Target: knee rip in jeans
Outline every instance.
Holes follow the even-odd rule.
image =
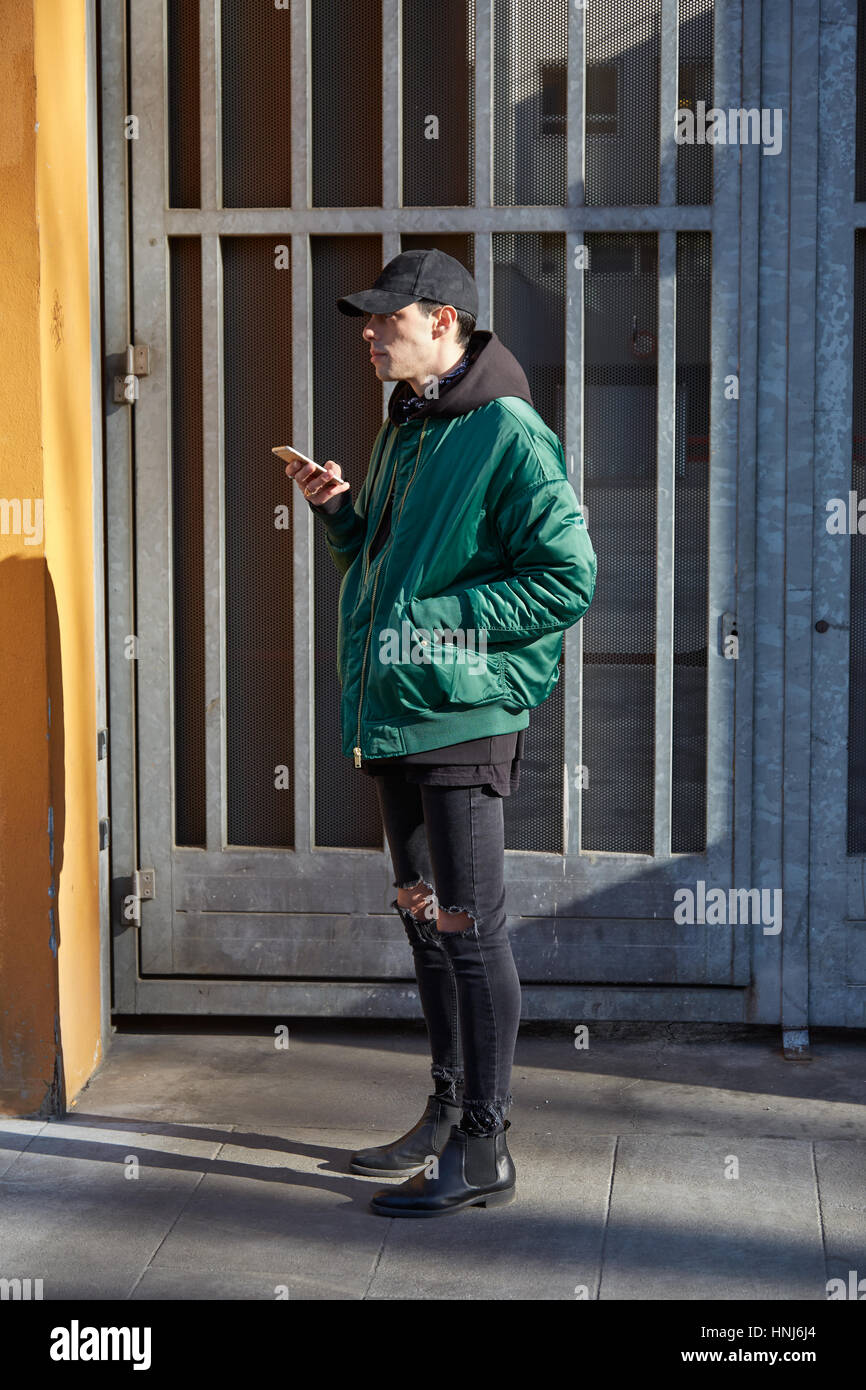
[[[414,882],[395,884],[398,889],[397,905],[401,908],[406,908],[411,911],[413,915],[423,916],[424,920],[430,921],[435,919],[438,911],[438,903],[435,892],[423,878],[419,877]],[[399,904],[399,891],[409,892],[413,889],[422,889],[427,891],[414,894],[412,901],[408,904]]]
[[[463,929],[451,929],[439,925],[438,930],[440,935],[444,937],[467,937],[478,939],[479,935],[476,917],[466,908],[457,905],[444,909],[440,907],[440,911],[448,915],[464,915],[470,918],[471,925]]]
[[[410,908],[402,906],[395,898],[391,903],[402,919],[409,940],[412,945],[429,943],[440,944],[440,934],[437,930],[434,923],[416,918]]]

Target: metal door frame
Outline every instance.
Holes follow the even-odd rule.
[[[816,242],[815,297],[831,330],[819,336],[813,346],[815,365],[814,406],[816,420],[814,466],[809,489],[813,526],[813,608],[806,616],[813,653],[810,690],[810,839],[809,925],[813,954],[823,965],[809,979],[808,1013],[813,1024],[866,1027],[866,855],[847,854],[849,660],[851,551],[848,539],[826,533],[826,502],[832,497],[848,498],[852,474],[854,277],[855,230],[866,228],[866,202],[854,202],[857,0],[835,0],[833,22],[823,22],[812,63],[817,72],[813,88],[820,103],[820,139],[816,153],[814,224]],[[813,622],[828,619],[829,629],[818,636]]]
[[[309,233],[381,233],[385,260],[398,252],[401,232],[462,231],[474,234],[481,323],[490,319],[493,231],[565,232],[567,256],[566,376],[581,406],[568,412],[566,453],[571,469],[582,454],[582,285],[574,254],[586,231],[659,231],[658,524],[658,667],[672,673],[672,542],[673,530],[675,308],[673,290],[677,229],[712,232],[712,324],[725,327],[726,342],[713,338],[712,360],[747,364],[756,338],[743,339],[738,305],[755,302],[759,148],[743,147],[741,163],[716,157],[713,205],[677,206],[673,119],[677,88],[677,0],[662,1],[661,199],[657,206],[601,208],[583,206],[583,144],[574,114],[583,104],[583,10],[569,6],[569,199],[567,207],[491,207],[491,0],[477,2],[475,92],[476,122],[476,207],[448,209],[400,209],[400,72],[391,57],[400,36],[400,0],[383,0],[383,209],[310,209],[307,7],[292,6],[292,210],[218,209],[219,97],[215,62],[218,0],[201,0],[202,210],[163,210],[164,160],[138,161],[134,183],[135,205],[168,235],[202,234],[205,343],[220,343],[219,236],[246,232],[292,234],[293,298],[302,335],[310,313]],[[417,992],[410,984],[318,983],[167,977],[171,957],[163,938],[148,935],[142,956],[137,931],[120,917],[123,879],[145,860],[157,872],[157,899],[145,906],[149,927],[170,902],[171,873],[151,812],[137,822],[136,682],[159,670],[170,692],[171,648],[169,589],[135,587],[134,564],[154,566],[153,553],[134,553],[134,451],[137,447],[145,515],[168,517],[164,478],[147,466],[148,417],[167,420],[166,375],[146,382],[147,408],[107,407],[107,482],[113,834],[115,1009],[126,1012],[271,1013],[418,1016]],[[739,662],[714,663],[716,615],[733,609],[746,630],[754,631],[754,612],[748,612],[756,532],[754,511],[741,503],[755,495],[756,454],[744,400],[736,413],[725,409],[723,376],[715,373],[711,401],[711,487],[709,729],[725,726],[727,737],[708,739],[708,844],[733,834],[733,884],[751,884],[751,737],[748,719],[754,680],[750,645],[743,643]],[[256,877],[265,896],[285,883],[286,854],[293,854],[292,911],[313,912],[324,888],[336,913],[357,911],[391,880],[386,851],[313,849],[311,668],[312,630],[312,516],[298,507],[294,515],[295,590],[295,850],[222,850],[221,777],[208,777],[207,851],[174,851],[191,859],[189,878],[230,854],[234,873]],[[167,244],[135,244],[128,213],[128,172],[135,151],[123,137],[128,49],[125,0],[102,0],[107,352],[116,362],[130,339],[132,268],[139,286],[167,284]],[[749,990],[750,960],[765,944],[742,927],[706,940],[708,957],[729,963],[738,986],[524,986],[525,1017],[740,1019],[772,1014],[773,963]],[[655,916],[653,903],[670,905],[670,874],[688,882],[707,873],[708,856],[638,856],[579,852],[579,817],[569,809],[565,779],[566,856],[508,850],[506,868],[512,914],[538,915],[539,883],[580,895],[623,888],[632,869],[642,915]],[[715,103],[721,107],[761,105],[760,13],[716,0]],[[218,351],[205,375],[206,538],[220,543],[221,389]],[[671,680],[656,680],[657,830],[670,824]],[[580,748],[581,641],[579,627],[565,644],[565,743]],[[164,53],[162,0],[134,0],[134,50]],[[142,137],[164,150],[164,80],[134,96]],[[296,440],[303,449],[311,440],[310,363],[300,352],[292,365]],[[165,342],[166,295],[151,293],[136,306],[136,341]],[[224,709],[214,620],[208,620],[207,697]],[[144,779],[148,754],[173,726],[163,713],[139,724]],[[208,725],[208,766],[221,767],[220,712]],[[157,634],[132,663],[125,655],[125,638],[138,629]],[[353,871],[335,882],[329,854],[352,855]],[[721,745],[736,758],[736,781],[718,753]],[[667,864],[655,885],[639,872]],[[219,616],[220,594],[210,594],[211,613]],[[169,797],[164,824],[174,826]]]

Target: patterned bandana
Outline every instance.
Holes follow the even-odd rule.
[[[411,416],[429,403],[429,397],[411,394],[393,403],[393,409],[397,424],[406,423]],[[467,350],[455,366],[438,380],[438,391],[440,395],[465,373],[471,364]]]

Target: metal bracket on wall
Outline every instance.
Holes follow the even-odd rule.
[[[139,394],[139,379],[150,374],[150,351],[146,343],[127,346],[126,376],[114,376],[113,403],[118,404],[134,404]]]

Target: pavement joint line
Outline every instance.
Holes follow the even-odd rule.
[[[610,1164],[608,1188],[606,1198],[600,1251],[598,1261],[598,1274],[595,1301],[600,1301],[605,1262],[605,1256],[607,1237],[610,1224],[610,1217],[612,1202],[612,1195],[614,1183],[619,1142],[619,1136],[617,1134]]]
[[[135,1283],[126,1297],[128,1301],[139,1285],[147,1270],[153,1268],[153,1260],[158,1253],[186,1210],[205,1178],[206,1174],[203,1169],[198,1175],[198,1179],[192,1186],[184,1202],[182,1201],[175,1216],[153,1249]],[[217,1152],[210,1161],[215,1161],[224,1145],[221,1143]]]
[[[13,1171],[21,1158],[28,1150],[32,1142],[42,1134],[43,1130],[47,1127],[48,1121],[44,1120],[40,1127],[35,1133],[29,1135],[27,1142],[23,1149],[19,1150],[10,1166],[0,1177],[0,1182],[5,1181]],[[14,1131],[4,1131],[0,1127],[0,1134],[7,1132],[10,1136],[20,1132]],[[2,1117],[0,1117],[0,1124],[2,1124]]]
[[[360,1301],[366,1301],[378,1273],[379,1268],[384,1252],[387,1240],[393,1226],[394,1219],[393,1217],[388,1220],[381,1242],[379,1249],[374,1259],[368,1282],[361,1296]],[[367,1213],[371,1215],[374,1213]]]
[[[825,1287],[829,1277],[828,1256],[822,1201],[815,1149],[815,1143],[814,1138],[810,1143],[810,1152],[815,1202],[821,1241],[825,1279]]]

